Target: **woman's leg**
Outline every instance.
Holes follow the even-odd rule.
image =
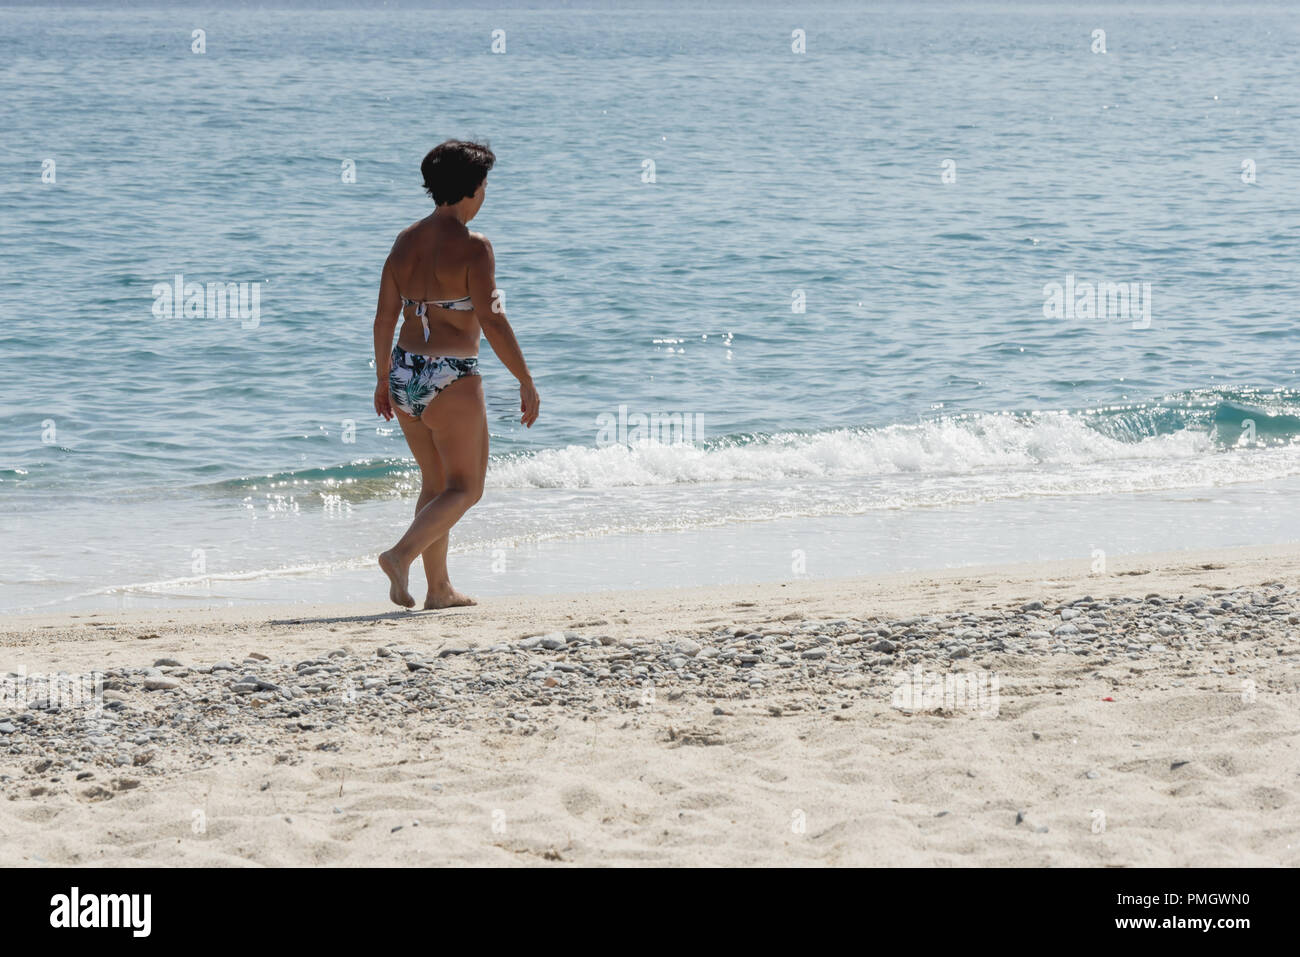
[[[414,604],[407,587],[409,568],[415,557],[441,543],[444,564],[447,535],[450,529],[470,507],[481,498],[488,456],[488,434],[485,405],[480,376],[467,376],[453,383],[429,404],[421,419],[429,434],[441,468],[443,488],[420,507],[411,526],[395,546],[379,556],[379,564],[391,580],[390,596],[395,603],[409,608]],[[410,435],[403,420],[404,433]]]
[[[420,469],[421,485],[415,508],[416,515],[446,487],[441,462],[428,427],[419,420],[406,415],[399,410],[394,410],[405,435],[408,445]],[[422,552],[427,588],[423,608],[428,609],[475,604],[474,600],[458,592],[451,586],[447,564],[449,535],[444,535]]]

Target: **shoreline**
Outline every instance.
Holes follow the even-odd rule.
[[[494,513],[494,502],[452,541],[452,573],[458,589],[481,599],[654,589],[791,581],[796,551],[800,569],[817,580],[879,577],[899,570],[919,574],[1084,558],[1100,547],[1113,561],[1166,551],[1228,549],[1269,543],[1300,544],[1300,519],[1277,504],[1300,490],[1300,478],[1272,482],[1243,483],[1214,489],[1077,497],[1018,498],[917,509],[872,509],[847,515],[791,516],[649,531],[610,531],[591,537],[561,533],[545,540],[530,540],[531,518],[517,541],[494,537],[491,530],[520,512],[518,502]],[[163,615],[171,609],[207,610],[246,604],[265,608],[370,602],[375,599],[373,558],[406,527],[407,507],[396,510],[370,508],[331,518],[312,512],[279,517],[255,526],[259,543],[269,550],[266,563],[229,551],[234,525],[219,534],[186,516],[174,527],[158,528],[146,556],[119,550],[112,541],[97,541],[63,585],[41,584],[20,570],[7,574],[0,617],[120,611]],[[208,571],[195,576],[191,563],[194,543],[204,545]],[[276,570],[273,555],[298,556]],[[27,533],[42,536],[57,532],[33,526]],[[95,556],[117,556],[98,569]],[[252,529],[239,524],[238,537],[244,540]],[[412,575],[418,586],[423,577],[417,566]]]
[[[1093,574],[1089,558],[985,564],[874,575],[642,589],[616,589],[543,595],[524,593],[483,598],[477,606],[427,611],[401,609],[386,599],[386,581],[375,567],[375,601],[330,603],[256,602],[218,606],[28,613],[0,616],[0,654],[13,641],[40,629],[59,639],[92,637],[80,630],[90,623],[123,627],[172,626],[179,637],[200,626],[224,633],[252,623],[338,618],[395,616],[409,619],[462,618],[476,622],[487,617],[513,623],[535,615],[540,621],[561,624],[569,608],[589,609],[592,604],[620,605],[657,622],[670,610],[693,609],[702,614],[715,607],[720,593],[734,594],[737,601],[758,601],[771,595],[814,608],[830,602],[867,610],[861,603],[870,600],[905,614],[924,611],[926,589],[958,589],[968,603],[985,595],[990,603],[1013,601],[1029,587],[1046,587],[1054,591],[1080,587],[1117,595],[1137,595],[1143,582],[1191,587],[1212,582],[1228,587],[1249,581],[1261,574],[1300,577],[1300,543],[1141,553],[1108,557],[1106,573]]]
[[[319,864],[1203,864],[1300,865],[1300,827],[1291,811],[1300,797],[1300,546],[1269,546],[1114,558],[1101,576],[1084,561],[1028,563],[842,580],[496,599],[476,607],[415,614],[376,603],[22,617],[0,621],[0,672],[103,672],[103,707],[95,714],[30,706],[0,713],[0,863]],[[898,699],[911,674],[940,679],[938,698]]]

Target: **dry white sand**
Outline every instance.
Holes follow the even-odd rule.
[[[464,702],[453,724],[438,709],[385,722],[361,719],[260,745],[256,728],[202,760],[166,744],[143,767],[114,767],[108,761],[42,766],[49,742],[29,734],[23,755],[0,751],[0,861],[4,865],[524,865],[1300,865],[1300,627],[1284,615],[1273,628],[1181,645],[1176,652],[1107,659],[1064,653],[979,655],[944,667],[997,674],[1000,684],[996,717],[965,711],[909,714],[890,706],[889,687],[856,672],[820,675],[796,688],[779,682],[720,698],[704,685],[666,686],[646,705],[609,695],[531,708],[526,721],[487,712],[489,703]],[[1091,574],[1087,562],[1046,563],[867,579],[491,600],[473,609],[395,615],[389,606],[256,608],[12,618],[0,624],[0,671],[73,672],[149,666],[162,657],[202,666],[257,653],[290,663],[340,648],[402,672],[399,658],[375,659],[379,646],[414,649],[444,678],[470,680],[488,666],[474,654],[437,658],[438,650],[490,647],[551,630],[598,630],[612,639],[669,640],[726,626],[760,630],[784,619],[889,619],[1057,604],[1088,596],[1195,596],[1271,582],[1300,587],[1300,549],[1288,546],[1112,559],[1107,575]],[[164,723],[185,689],[134,695],[127,710]]]

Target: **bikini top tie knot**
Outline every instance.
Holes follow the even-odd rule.
[[[416,307],[415,315],[421,319],[424,333],[424,341],[428,341],[430,333],[427,317],[427,307],[431,305],[442,308],[458,311],[472,311],[473,307],[470,295],[459,299],[439,301],[434,300],[422,301],[402,298],[403,307],[412,306]]]

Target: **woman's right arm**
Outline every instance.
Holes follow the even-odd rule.
[[[540,400],[520,347],[496,295],[494,254],[490,243],[485,237],[474,235],[476,247],[470,261],[468,275],[470,296],[476,317],[493,351],[520,384],[521,412],[521,423],[530,428],[538,417]]]
[[[386,259],[381,276],[381,284],[374,323],[375,367],[377,382],[374,401],[376,412],[386,420],[391,420],[394,414],[391,405],[388,383],[394,332],[401,313],[401,297],[392,272],[390,259]]]

